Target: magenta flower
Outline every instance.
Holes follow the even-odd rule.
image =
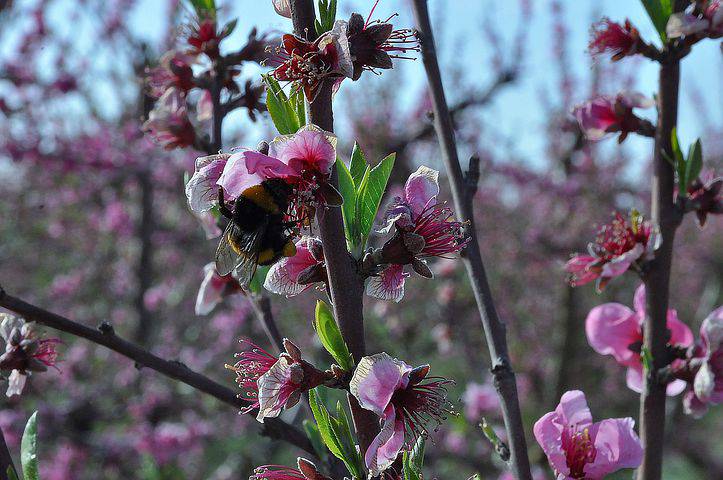
[[[687,393],[684,399],[684,406],[686,413],[699,417],[707,411],[708,405],[715,405],[723,403],[723,307],[717,307],[704,321],[700,329],[701,344],[695,360],[700,361],[700,366],[694,377],[692,390]]]
[[[651,224],[635,211],[632,211],[629,223],[620,213],[615,213],[613,220],[599,229],[595,241],[588,245],[589,255],[576,254],[566,263],[565,270],[569,273],[568,282],[573,286],[579,286],[597,279],[597,288],[600,292],[611,279],[624,273],[633,266],[638,266],[638,262],[651,257],[657,245],[659,238],[653,231]]]
[[[331,373],[323,372],[317,369],[302,359],[300,350],[289,339],[284,339],[285,352],[280,354],[278,359],[259,347],[246,341],[253,349],[235,355],[240,359],[234,366],[225,365],[229,369],[237,373],[237,382],[242,390],[241,398],[251,404],[241,412],[247,413],[258,407],[257,421],[263,423],[265,418],[277,417],[284,408],[291,408],[300,400],[302,393],[316,387],[329,380]]]
[[[312,43],[293,35],[287,34],[282,37],[282,43],[276,54],[270,61],[276,65],[272,75],[279,81],[297,82],[299,88],[303,90],[308,101],[313,102],[319,92],[319,88],[325,79],[335,79],[337,89],[339,83],[345,78],[351,78],[353,74],[352,60],[347,37],[347,23],[342,21],[336,21],[331,31],[325,33]]]
[[[376,298],[399,301],[403,297],[405,278],[409,275],[404,272],[404,265],[410,264],[417,273],[431,279],[433,275],[426,263],[425,259],[431,257],[447,258],[460,252],[468,242],[463,231],[463,223],[455,220],[451,209],[437,202],[437,196],[439,192],[438,172],[422,165],[417,171],[411,174],[405,185],[402,196],[396,197],[385,213],[385,227],[381,230],[382,234],[394,230],[394,236],[386,242],[381,251],[381,261],[388,266],[377,275],[370,278],[366,290],[367,294]]]
[[[149,133],[154,139],[166,149],[171,149],[192,146],[195,142],[195,131],[187,115],[185,98],[177,88],[170,88],[158,99],[147,120],[143,125],[143,130]]]
[[[370,20],[380,0],[377,0],[374,4],[366,20],[358,13],[352,13],[348,23],[347,31],[350,51],[353,62],[353,80],[359,79],[364,70],[391,69],[393,65],[392,59],[414,59],[406,54],[420,51],[419,42],[415,31],[411,29],[395,29],[389,21],[394,15],[383,21],[379,20]]]
[[[633,108],[649,108],[654,106],[654,101],[638,93],[620,93],[616,97],[602,96],[595,98],[575,107],[573,113],[587,139],[593,141],[601,140],[607,133],[621,132],[617,142],[622,142],[629,133],[644,130],[648,133],[649,126],[633,113]]]
[[[555,471],[558,480],[578,479],[598,480],[615,471],[626,468],[636,468],[641,464],[643,452],[641,443],[634,430],[634,419],[628,418],[607,419],[594,423],[583,392],[576,390],[566,392],[562,397],[555,411],[547,413],[535,423],[533,430],[536,439],[548,458],[551,468]]]
[[[639,39],[640,39],[638,30],[626,19],[624,25],[611,21],[609,18],[603,18],[601,21],[593,25],[591,29],[590,40],[588,49],[592,55],[601,55],[607,53],[612,54],[612,60],[617,61],[626,56],[631,55],[636,53]]]
[[[286,257],[272,265],[266,276],[264,287],[274,293],[289,296],[293,296],[301,293],[312,287],[314,283],[326,282],[326,270],[321,240],[315,237],[303,236],[296,244],[296,254],[292,257]]]
[[[462,400],[465,406],[465,415],[470,422],[479,421],[485,413],[494,412],[499,409],[499,398],[495,388],[490,381],[483,384],[479,384],[471,381],[467,386],[463,395]]]
[[[225,167],[231,157],[234,156],[238,157],[238,153],[233,155],[227,154],[220,154],[198,157],[195,162],[195,170],[193,175],[185,186],[185,191],[189,206],[192,211],[196,213],[208,212],[212,207],[218,203],[218,182]]]
[[[332,192],[328,182],[336,157],[336,137],[332,134],[324,131],[314,125],[303,126],[296,134],[276,137],[270,144],[268,155],[256,151],[248,150],[237,153],[230,157],[217,184],[224,188],[225,193],[234,198],[241,194],[245,189],[269,178],[282,178],[294,188],[294,197],[291,202],[293,217],[302,221],[310,216],[308,209],[312,203],[327,204],[335,204],[336,200],[331,195],[339,192]]]
[[[355,396],[362,408],[372,411],[382,418],[382,427],[380,433],[375,437],[365,455],[365,462],[373,476],[377,476],[393,463],[405,443],[405,438],[411,442],[420,434],[427,431],[424,425],[429,419],[441,423],[447,410],[446,387],[451,381],[438,377],[428,377],[429,365],[414,368],[384,353],[380,353],[370,356],[364,357],[359,361],[350,383],[350,393]]]
[[[699,35],[705,37],[717,38],[723,35],[723,11],[720,0],[705,0],[697,3],[702,4],[699,8],[693,8],[685,12],[674,13],[669,18],[666,27],[666,33],[669,38],[677,38],[683,36],[688,36]]]
[[[174,50],[170,50],[163,55],[160,60],[159,66],[146,71],[146,81],[152,97],[159,98],[170,88],[177,88],[183,95],[194,87],[192,66],[196,60],[194,56]]]
[[[200,316],[209,314],[222,300],[224,297],[241,290],[237,280],[230,275],[224,276],[219,275],[215,269],[215,263],[211,262],[204,266],[204,278],[199,289],[195,305],[195,314]]]
[[[593,308],[588,314],[585,325],[588,342],[595,351],[603,355],[612,355],[619,364],[628,367],[626,379],[628,387],[639,394],[643,389],[644,379],[643,367],[640,352],[643,340],[643,331],[642,327],[645,317],[645,287],[641,284],[636,290],[634,297],[634,311],[624,305],[617,303],[606,303]],[[671,333],[669,345],[679,347],[687,347],[693,344],[693,336],[690,328],[678,319],[675,309],[668,309],[667,326]],[[668,395],[673,396],[682,392],[685,388],[685,382],[681,380],[674,380],[668,385],[667,390]],[[677,360],[672,363],[674,367],[683,361]]]
[[[56,338],[43,339],[37,337],[34,322],[26,322],[22,319],[5,313],[0,313],[0,335],[6,343],[4,352],[0,357],[0,370],[10,371],[6,396],[21,395],[28,377],[34,372],[44,372],[50,367],[57,369],[57,356],[56,345],[61,341]]]

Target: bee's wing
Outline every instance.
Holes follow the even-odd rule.
[[[260,246],[265,232],[265,226],[249,232],[242,231],[234,222],[230,222],[227,227],[220,241],[216,254],[216,270],[221,275],[232,273],[243,287],[247,286],[256,270]]]

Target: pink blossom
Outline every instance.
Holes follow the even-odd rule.
[[[242,413],[247,413],[252,410],[259,407],[258,392],[258,380],[278,361],[278,357],[272,355],[262,348],[249,341],[241,340],[240,343],[245,344],[250,348],[242,352],[234,354],[239,360],[232,366],[227,364],[226,368],[236,372],[236,381],[242,392],[239,396],[239,398],[249,403],[249,406],[242,410]]]
[[[5,313],[0,313],[0,335],[6,343],[4,352],[0,357],[0,370],[10,371],[6,396],[20,395],[24,388],[27,378],[33,372],[44,372],[49,367],[56,368],[58,354],[55,347],[61,341],[56,338],[43,339],[37,337],[34,322],[26,322],[22,319]]]
[[[723,403],[723,307],[717,307],[704,321],[700,328],[701,350],[700,354],[696,356],[700,360],[701,364],[693,379],[693,389],[687,393],[684,399],[684,406],[687,413],[700,417],[707,411],[708,405],[715,405]]]
[[[465,415],[470,422],[479,421],[484,414],[499,411],[499,398],[494,386],[489,381],[483,384],[479,384],[474,382],[470,382],[467,387],[463,395],[462,400],[465,406]]]
[[[277,52],[276,57],[270,60],[277,65],[272,74],[278,81],[298,82],[299,87],[303,90],[308,101],[313,102],[323,81],[328,78],[335,79],[338,83],[345,78],[351,78],[353,74],[353,68],[347,34],[347,23],[342,21],[336,21],[331,31],[325,33],[312,43],[293,35],[287,34],[282,37],[282,43]]]
[[[434,276],[426,263],[425,258],[432,257],[448,258],[452,255],[459,253],[468,243],[463,231],[463,223],[455,220],[451,209],[437,202],[437,196],[439,192],[438,172],[422,165],[418,170],[411,174],[405,185],[402,196],[397,196],[385,211],[385,225],[381,232],[386,233],[394,230],[394,236],[385,243],[381,251],[381,263],[389,265],[369,280],[366,291],[368,295],[382,299],[399,301],[403,297],[405,279],[408,275],[404,270],[404,265],[411,264],[414,270],[421,275],[427,277]]]
[[[700,226],[705,226],[708,214],[719,214],[723,213],[723,201],[721,198],[721,189],[723,186],[723,177],[716,177],[712,171],[707,171],[704,175],[692,182],[687,189],[687,196],[686,200],[695,212]]]
[[[633,112],[633,108],[649,108],[655,105],[653,101],[639,93],[631,93],[623,92],[614,97],[600,96],[579,105],[573,109],[573,113],[585,135],[588,140],[596,141],[602,139],[609,133],[620,132],[619,142],[623,141],[629,133],[639,131],[642,126],[641,120]]]
[[[595,351],[603,355],[612,355],[619,364],[628,367],[626,379],[628,387],[633,391],[641,393],[644,381],[644,375],[640,352],[643,340],[643,324],[645,317],[645,287],[641,284],[637,289],[634,296],[634,311],[624,305],[617,303],[606,303],[593,308],[588,314],[585,325],[588,342]],[[693,344],[693,336],[689,327],[679,320],[675,310],[668,309],[667,326],[671,333],[669,342],[670,346],[687,347]],[[667,390],[668,395],[674,396],[682,392],[685,387],[685,382],[681,380],[675,380],[668,385]],[[681,362],[677,360],[674,365]]]
[[[143,130],[150,133],[153,138],[166,149],[170,149],[191,146],[195,143],[195,131],[187,115],[185,98],[177,88],[170,88],[158,99],[147,120],[143,125]]]
[[[428,377],[429,365],[414,368],[384,353],[380,353],[370,356],[364,357],[359,361],[350,383],[350,393],[355,396],[362,408],[372,411],[382,418],[383,424],[380,432],[371,443],[365,455],[365,462],[373,476],[377,476],[393,463],[405,443],[405,436],[412,440],[426,430],[424,423],[430,419],[440,423],[447,409],[446,385],[451,382],[439,377]]]
[[[666,27],[666,33],[669,38],[677,38],[683,36],[701,35],[716,38],[723,35],[723,11],[720,0],[703,1],[703,9],[697,12],[690,10],[672,14],[669,18]]]
[[[569,275],[568,282],[573,286],[583,285],[593,280],[597,280],[597,288],[600,292],[611,279],[624,273],[638,262],[650,258],[657,247],[658,236],[654,234],[652,225],[634,210],[630,218],[630,222],[619,213],[615,213],[613,220],[599,229],[595,241],[588,245],[589,254],[576,254],[567,262],[565,269]]]
[[[193,212],[200,213],[210,210],[218,201],[218,186],[217,184],[226,165],[232,155],[226,154],[217,154],[197,158],[195,162],[195,171],[185,187],[185,191],[189,206]]]
[[[562,397],[555,411],[546,414],[536,422],[533,429],[536,440],[545,452],[551,467],[555,471],[558,480],[577,479],[598,480],[613,472],[625,468],[636,468],[641,463],[643,451],[640,441],[634,430],[634,419],[628,418],[607,419],[594,423],[583,391],[567,391]]]
[[[195,61],[195,57],[185,53],[174,50],[170,50],[161,57],[158,67],[146,71],[146,81],[150,90],[150,94],[156,98],[160,97],[170,88],[177,88],[184,94],[194,87],[192,66]]]
[[[274,293],[289,296],[293,296],[301,293],[312,287],[314,283],[326,281],[326,271],[321,240],[315,237],[303,236],[296,244],[296,254],[292,257],[285,257],[271,267],[266,276],[264,287]]]
[[[240,290],[239,284],[231,275],[223,276],[219,275],[216,271],[214,261],[204,266],[204,278],[199,289],[195,305],[195,314],[200,316],[209,314],[222,300],[226,296]]]
[[[612,53],[612,61],[617,61],[626,56],[636,53],[636,49],[639,41],[639,31],[626,19],[624,25],[611,21],[609,18],[603,18],[601,21],[593,25],[591,29],[590,41],[588,49],[592,55],[600,55],[606,53]]]
[[[287,18],[291,18],[291,7],[290,0],[272,0],[273,6],[277,14]]]

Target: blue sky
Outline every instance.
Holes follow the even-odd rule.
[[[481,116],[482,122],[491,122],[507,138],[514,138],[512,153],[529,159],[544,155],[546,115],[540,100],[542,92],[554,99],[559,95],[552,40],[553,19],[549,0],[531,0],[533,12],[529,26],[527,53],[518,84],[503,91]],[[489,65],[491,52],[484,42],[485,17],[497,25],[504,45],[511,45],[520,18],[519,1],[479,0],[429,0],[430,10],[439,35],[438,42],[446,85],[451,85],[463,67],[464,83],[483,88],[492,78]],[[561,0],[565,22],[569,32],[569,63],[575,79],[587,79],[591,73],[591,62],[585,51],[590,23],[604,15],[614,20],[629,18],[649,41],[658,37],[638,0],[602,0],[591,2],[575,0]],[[683,91],[693,86],[704,93],[704,100],[715,124],[723,126],[723,95],[720,88],[723,71],[723,62],[719,42],[709,40],[697,46],[683,63],[682,76]],[[222,19],[239,18],[239,25],[229,44],[229,49],[241,45],[250,27],[256,25],[262,30],[290,31],[290,21],[275,14],[270,0],[216,0],[223,8]],[[132,24],[137,34],[152,44],[157,44],[165,29],[158,27],[168,21],[166,11],[168,2],[164,0],[140,0],[131,12]],[[680,124],[679,132],[683,145],[703,134],[697,105],[684,93],[681,97]],[[417,92],[424,87],[424,72],[421,62],[398,62],[405,83],[399,94],[409,103],[418,99]],[[61,0],[51,14],[53,22],[79,40],[81,49],[91,54],[94,48],[90,26],[66,21]],[[634,88],[649,95],[656,91],[657,68],[651,61],[626,59],[622,69],[635,66],[637,73]],[[400,26],[413,26],[409,3],[405,0],[381,0],[374,17],[384,18],[394,12],[401,14],[394,22]],[[340,18],[345,18],[354,10],[367,14],[374,0],[340,0]],[[375,77],[370,75],[361,84],[344,83],[340,96],[357,95],[365,88],[374,88]],[[648,157],[650,148],[649,140],[632,138],[626,144],[635,152]],[[112,52],[108,52],[93,61],[100,65],[113,61]],[[465,91],[451,91],[447,93],[453,102],[464,97]],[[578,90],[574,102],[583,101],[589,92],[585,90]],[[0,55],[10,53],[12,44],[0,45]],[[114,92],[101,91],[97,95],[111,99]],[[614,89],[602,84],[601,89],[607,93],[615,93]],[[608,60],[601,60],[601,65],[606,69]],[[112,110],[112,100],[106,106]],[[22,4],[31,0],[17,0]]]

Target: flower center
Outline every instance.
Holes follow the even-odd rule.
[[[570,471],[569,476],[575,479],[585,479],[584,469],[585,465],[594,461],[596,456],[596,451],[587,427],[581,431],[577,431],[577,427],[573,427],[572,430],[564,430],[562,438],[562,447],[566,454],[566,462]]]

